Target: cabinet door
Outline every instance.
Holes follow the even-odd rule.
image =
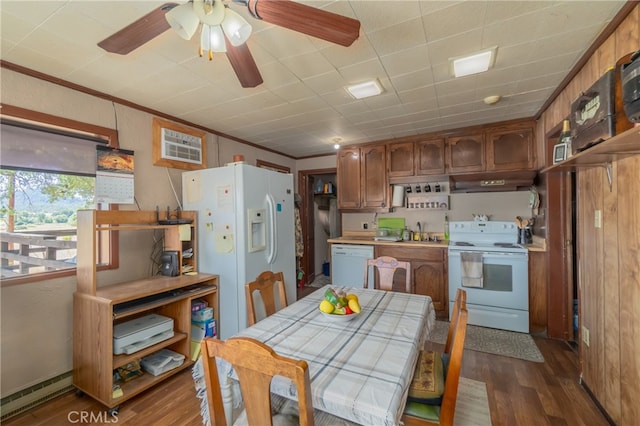
[[[378,145],[361,148],[361,157],[360,161],[361,173],[361,208],[380,208],[387,207],[388,187],[386,171],[386,147],[383,145]],[[340,194],[340,187],[338,189]]]
[[[445,155],[444,148],[445,146],[444,139],[434,139],[417,142],[415,147],[416,153],[416,175],[441,175],[445,173]]]
[[[486,147],[486,171],[533,170],[535,167],[534,146],[533,129],[530,128],[526,129],[506,129],[487,132]]]
[[[446,165],[449,173],[468,172],[475,172],[484,171],[485,158],[484,137],[482,133],[447,138],[446,145]]]
[[[445,279],[446,273],[444,263],[433,262],[414,259],[411,262],[415,293],[417,294],[430,296],[432,300],[438,318],[448,318],[448,302],[447,287]]]
[[[414,172],[414,142],[399,142],[389,144],[387,153],[388,175],[390,177],[400,177],[413,176]]]
[[[432,298],[437,317],[443,319],[448,319],[448,281],[446,265],[447,261],[445,249],[424,247],[393,245],[380,245],[375,248],[375,256],[390,256],[402,261],[410,261],[413,287],[414,294],[426,295]],[[404,291],[404,274],[397,273],[394,277],[394,291]]]
[[[339,150],[337,157],[337,181],[338,207],[342,209],[348,209],[359,208],[361,199],[360,184],[361,179],[360,159],[360,148],[346,148]]]

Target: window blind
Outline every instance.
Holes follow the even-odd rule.
[[[3,120],[0,124],[0,168],[17,169],[48,172],[53,172],[96,176],[96,145],[106,146],[108,142],[97,137],[55,129],[41,128],[21,123],[10,122]]]

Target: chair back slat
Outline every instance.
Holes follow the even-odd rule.
[[[264,271],[253,281],[245,285],[245,291],[247,307],[248,324],[252,325],[257,322],[256,307],[254,301],[254,293],[258,292],[263,304],[265,312],[267,316],[271,315],[279,309],[276,300],[276,288],[280,309],[287,306],[287,302],[285,289],[284,276],[282,272],[275,273],[271,271]]]
[[[409,293],[413,293],[411,279],[411,267],[409,262],[405,261],[401,261],[389,256],[381,256],[374,259],[368,259],[366,265],[364,281],[364,288],[368,288],[369,274],[370,266],[374,270],[378,270],[379,279],[375,287],[384,290],[393,290],[394,275],[397,269],[405,269],[405,292]]]
[[[226,426],[224,411],[217,367],[216,358],[222,358],[233,366],[239,380],[247,416],[248,424],[272,424],[271,399],[270,386],[273,376],[277,375],[289,378],[296,386],[298,397],[299,420],[301,426],[313,426],[314,422],[309,373],[307,361],[301,360],[296,360],[278,355],[268,346],[254,339],[242,337],[229,338],[226,342],[211,338],[205,338],[201,344],[210,417],[214,426]]]

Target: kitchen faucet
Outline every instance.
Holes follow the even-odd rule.
[[[418,232],[418,236],[417,240],[421,240],[422,239],[422,235],[421,226],[420,222],[417,222]]]

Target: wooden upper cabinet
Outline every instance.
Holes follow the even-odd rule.
[[[337,180],[338,208],[343,209],[379,209],[388,207],[388,186],[386,168],[386,145],[376,145],[359,148],[355,147],[340,149],[337,155]]]
[[[416,175],[441,175],[445,173],[445,142],[443,138],[434,139],[416,142],[415,145],[415,167]]]
[[[535,169],[535,152],[533,128],[517,129],[511,129],[505,128],[488,131],[486,135],[486,171],[495,171],[530,170]]]
[[[446,149],[446,165],[448,173],[473,172],[479,172],[484,171],[485,161],[484,133],[472,134],[447,138]]]
[[[361,208],[384,208],[388,207],[388,186],[386,168],[386,145],[377,145],[375,146],[369,146],[361,148],[360,152],[361,156],[360,162],[361,172],[361,192],[362,196],[361,203]]]
[[[392,143],[388,145],[387,153],[388,175],[390,178],[395,177],[399,177],[414,176],[414,142],[399,142],[397,143]]]
[[[339,150],[337,156],[337,182],[338,208],[349,209],[360,208],[361,194],[360,180],[361,175],[360,160],[360,148],[345,148]]]

